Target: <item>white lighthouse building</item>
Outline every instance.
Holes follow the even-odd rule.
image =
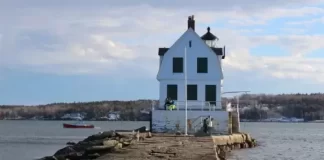
[[[153,132],[173,132],[177,131],[193,133],[200,129],[202,121],[205,117],[210,117],[214,119],[215,128],[214,132],[223,133],[228,133],[228,112],[222,108],[221,104],[222,83],[224,76],[223,77],[222,61],[225,57],[225,47],[219,47],[217,43],[218,38],[211,33],[210,27],[205,27],[208,29],[204,35],[200,36],[195,32],[195,21],[194,16],[189,16],[186,30],[174,44],[168,48],[159,48],[158,54],[160,58],[159,67],[157,78],[159,82],[159,103],[152,111],[152,121],[151,128]],[[169,98],[175,102],[176,110],[166,110],[164,106],[166,98]]]
[[[207,32],[202,36],[199,36],[195,31],[195,21],[194,16],[189,16],[188,21],[188,28],[170,48],[159,48],[160,64],[157,79],[159,82],[159,90],[160,88],[159,97],[159,108],[162,109],[167,97],[175,101],[176,105],[179,109],[183,109],[185,100],[185,70],[187,73],[187,98],[188,108],[191,110],[197,110],[202,109],[209,110],[211,107],[221,109],[221,102],[222,84],[223,76],[222,61],[225,57],[225,47],[219,48],[217,45],[218,38],[211,33],[210,27],[207,28]],[[186,49],[186,66],[184,57],[185,51]]]

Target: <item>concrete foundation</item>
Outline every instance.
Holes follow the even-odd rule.
[[[160,110],[153,110],[152,113],[151,131],[154,133],[170,133],[170,134],[178,132],[184,133],[185,131],[185,126],[187,122],[187,127],[188,134],[195,134],[195,133],[200,131],[202,126],[203,126],[203,119],[208,118],[206,117],[210,116],[213,118],[213,123],[214,125],[211,130],[213,134],[228,134],[228,129],[229,119],[228,112],[224,111],[188,111],[187,117],[187,121],[185,118],[185,111],[180,111],[174,110],[176,111]]]

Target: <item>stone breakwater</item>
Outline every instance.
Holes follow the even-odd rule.
[[[235,149],[239,149],[252,148],[257,146],[257,144],[256,140],[252,138],[249,134],[245,133],[235,133],[231,135],[213,136],[212,137],[212,138],[215,150],[215,155],[216,159],[225,160],[226,158],[228,153]]]
[[[133,141],[138,141],[151,137],[151,133],[147,132],[148,133],[141,133],[137,132],[136,134],[122,134],[112,131],[107,131],[105,132],[101,132],[97,134],[92,135],[81,141],[77,143],[71,142],[67,142],[67,146],[59,150],[52,156],[44,157],[38,160],[81,160],[96,159],[106,154],[114,152],[118,150],[129,146],[135,142]]]
[[[213,159],[218,160],[225,160],[231,150],[243,148],[251,148],[256,146],[256,141],[248,134],[242,133],[238,133],[230,135],[214,136],[201,136],[197,137],[193,136],[186,136],[171,134],[151,134],[150,132],[140,133],[125,133],[123,134],[112,131],[104,132],[93,135],[77,143],[69,142],[67,146],[59,150],[52,156],[42,158],[41,160],[88,160],[92,159],[103,160],[126,160],[124,159],[134,160],[153,159],[151,160],[160,159],[179,160],[183,159],[202,160],[209,160]]]

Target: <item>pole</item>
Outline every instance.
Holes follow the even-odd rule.
[[[184,81],[185,95],[184,93],[185,97],[184,96],[185,100],[185,135],[189,135],[187,133],[187,124],[188,126],[187,122],[188,124],[187,120],[188,122],[187,117],[187,63],[186,65],[187,61],[187,50],[185,46],[184,51]]]
[[[239,105],[239,96],[237,96],[237,112],[238,126],[238,132],[240,132],[240,118]]]

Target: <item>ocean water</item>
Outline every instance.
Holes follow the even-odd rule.
[[[233,152],[233,156],[231,160],[324,160],[324,123],[241,123],[241,128],[242,130],[250,133],[258,142],[261,145],[252,149],[237,150]]]
[[[0,121],[0,160],[31,160],[39,158],[46,156],[52,155],[59,149],[65,146],[66,142],[71,141],[77,142],[91,135],[102,131],[124,129],[135,129],[144,126],[149,127],[149,122],[122,122],[118,121],[112,122],[104,121],[86,122],[88,123],[95,124],[96,128],[94,129],[64,129],[62,125],[64,121]]]
[[[0,160],[31,160],[45,156],[54,154],[59,149],[65,146],[66,142],[71,141],[79,141],[92,134],[102,131],[117,129],[132,129],[144,126],[149,126],[149,122],[90,122],[101,128],[93,129],[63,129],[62,125],[63,121],[0,121]],[[322,160],[324,156],[324,124],[318,123],[241,123],[242,130],[250,133],[256,139],[261,146],[251,149],[235,150],[229,160],[315,160]]]

